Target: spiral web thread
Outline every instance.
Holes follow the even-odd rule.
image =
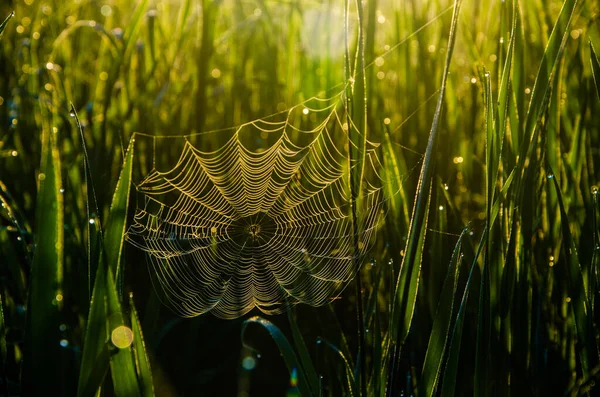
[[[311,99],[286,111],[282,120],[263,119],[244,124],[235,130],[225,144],[213,151],[202,151],[190,142],[191,137],[151,137],[154,147],[165,144],[164,139],[185,139],[183,151],[174,168],[163,172],[154,168],[136,187],[141,196],[133,222],[128,231],[128,241],[147,253],[153,279],[163,302],[179,315],[190,317],[210,312],[218,317],[227,319],[240,317],[256,307],[266,314],[277,314],[300,302],[315,306],[326,304],[338,295],[357,272],[356,265],[369,248],[382,212],[383,194],[380,175],[383,170],[374,144],[370,144],[366,154],[362,187],[357,197],[358,253],[354,248],[349,177],[347,129],[339,112],[342,96],[327,99]],[[195,135],[201,142],[208,134]],[[259,147],[250,151],[250,145]]]

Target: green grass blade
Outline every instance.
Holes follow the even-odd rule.
[[[1,24],[0,22],[0,35],[2,35],[9,21],[15,14],[13,11],[12,13],[7,16]]]
[[[36,247],[29,279],[29,288],[22,374],[23,393],[29,395],[44,395],[49,389],[60,393],[63,373],[60,362],[61,355],[59,342],[60,306],[57,297],[61,292],[63,272],[64,228],[64,213],[61,174],[61,164],[55,136],[50,127],[46,126],[43,133],[43,143],[41,171],[38,178],[40,181],[36,211],[35,239]]]
[[[593,326],[592,317],[583,278],[580,262],[578,257],[576,245],[570,230],[569,220],[564,206],[562,194],[556,177],[550,176],[555,188],[561,216],[563,254],[565,258],[567,285],[572,304],[578,342],[577,341],[578,354],[584,379],[588,379],[591,370],[595,369],[599,362],[599,354]]]
[[[106,302],[105,297],[107,294],[106,272],[105,267],[101,264],[97,269],[92,295],[86,329],[78,384],[78,396],[82,397],[89,394],[90,389],[97,390],[93,385],[97,384],[97,377],[92,377],[95,368],[98,364],[97,359],[102,357],[102,350],[104,349],[108,339],[108,335],[106,323]],[[109,362],[109,357],[106,357],[106,368],[108,368]]]
[[[83,385],[81,390],[78,392],[78,396],[83,397],[95,397],[103,383],[109,368],[110,356],[110,352],[112,346],[110,342],[106,342],[98,355],[92,363],[85,385]]]
[[[591,39],[589,43],[590,49],[590,60],[592,68],[592,72],[595,84],[596,92],[600,100],[600,62],[597,54],[593,45]]]
[[[461,245],[465,232],[463,231],[454,249],[443,286],[430,337],[421,374],[419,389],[422,396],[432,396],[435,394],[446,349],[447,343],[449,339],[449,334],[454,307],[454,303],[459,275],[460,267]]]
[[[257,324],[262,326],[270,335],[275,342],[281,354],[291,375],[295,368],[297,372],[298,378],[298,389],[303,397],[312,396],[308,378],[302,368],[296,354],[288,340],[278,327],[267,320],[257,316],[254,316],[243,322],[241,333],[242,337],[242,343],[244,343],[244,336],[246,329],[249,324]]]
[[[401,347],[406,339],[414,313],[422,256],[422,249],[425,239],[431,194],[431,183],[434,166],[434,153],[438,138],[439,128],[447,81],[456,35],[457,24],[461,1],[457,0],[454,3],[454,8],[442,81],[440,92],[429,137],[428,143],[420,174],[404,257],[400,268],[400,272],[395,289],[394,307],[391,315],[393,340]]]
[[[133,334],[133,346],[138,378],[140,383],[141,393],[142,397],[151,397],[155,395],[154,390],[154,386],[150,362],[146,349],[146,345],[144,339],[141,326],[133,299],[133,295],[130,295],[130,304],[131,322]]]
[[[126,154],[125,160],[115,191],[110,209],[107,226],[105,231],[104,250],[112,274],[118,279],[121,277],[121,255],[125,234],[128,204],[130,192],[134,150],[134,139],[132,139]]]
[[[525,129],[524,144],[522,150],[523,154],[527,152],[530,142],[533,138],[533,133],[542,115],[544,108],[547,103],[547,97],[551,88],[552,76],[553,71],[563,53],[564,46],[568,37],[570,25],[575,12],[575,8],[577,4],[577,0],[566,0],[563,4],[560,14],[551,34],[542,59],[535,81],[527,114]],[[526,155],[520,156],[520,164],[524,164]]]
[[[302,370],[303,370],[306,375],[308,384],[313,394],[318,396],[319,392],[319,377],[304,341],[304,339],[296,321],[295,314],[295,308],[288,311],[288,317],[291,329],[295,347],[299,357]]]
[[[107,271],[106,282],[107,291],[106,304],[106,320],[111,340],[118,349],[115,354],[111,355],[110,365],[114,388],[116,396],[141,396],[138,380],[134,356],[131,345],[135,337],[132,330],[126,326],[124,314],[119,299],[115,283],[111,271]]]
[[[347,358],[342,351],[329,341],[325,340],[325,344],[341,357],[345,370],[345,378],[339,373],[339,377],[343,384],[347,387],[347,391],[346,395],[354,397],[359,395],[358,392],[359,388],[354,377],[352,368]]]

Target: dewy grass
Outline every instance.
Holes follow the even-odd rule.
[[[413,395],[596,395],[599,370],[599,235],[600,93],[599,32],[593,2],[570,0],[462,1],[459,19],[454,1],[420,2],[256,2],[204,0],[200,7],[192,1],[78,2],[62,4],[28,0],[0,5],[0,264],[0,395],[36,395],[51,392],[62,395],[181,395]],[[132,137],[185,136],[193,132],[218,131],[189,138],[198,149],[212,153],[225,145],[231,131],[250,120],[263,120],[239,139],[256,155],[272,143],[264,127],[310,97],[330,98],[348,86],[348,118],[330,129],[331,136],[351,135],[348,149],[341,139],[332,143],[352,154],[353,184],[364,184],[363,171],[379,160],[383,215],[373,232],[371,252],[358,263],[361,289],[348,288],[321,308],[298,305],[285,315],[267,316],[255,310],[238,320],[219,320],[208,314],[192,320],[182,319],[165,308],[144,254],[127,243],[124,234],[146,197],[136,189],[144,175],[173,168],[183,149],[174,139]],[[288,139],[304,144],[301,131],[318,128],[320,114],[307,108]],[[362,197],[355,195],[357,230],[363,226]],[[155,192],[168,208],[176,206],[172,196]],[[356,333],[356,311],[361,303],[363,324]],[[173,214],[193,226],[193,214]],[[430,131],[438,143],[429,145]]]

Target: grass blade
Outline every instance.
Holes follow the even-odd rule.
[[[318,396],[319,392],[319,378],[316,371],[300,330],[296,321],[294,308],[287,312],[289,320],[295,347],[300,359],[300,363],[303,370],[307,377],[308,384],[313,394]]]
[[[155,395],[154,390],[154,386],[150,362],[146,349],[146,345],[143,337],[141,325],[138,316],[133,299],[133,295],[130,295],[130,302],[131,322],[133,334],[133,345],[138,378],[140,382],[141,394],[144,397],[150,397]]]
[[[51,127],[45,126],[43,134],[43,142],[41,172],[38,177],[40,182],[36,212],[36,220],[35,235],[36,247],[30,275],[22,375],[23,393],[29,395],[43,395],[49,390],[60,392],[63,374],[60,362],[61,355],[59,341],[60,309],[62,298],[61,290],[63,273],[64,227],[64,215],[61,174],[61,164],[55,135],[51,131]]]
[[[592,72],[595,84],[596,92],[600,100],[600,62],[597,54],[593,45],[591,39],[589,43],[590,47],[590,60],[592,68]]]
[[[461,243],[466,231],[463,231],[456,245],[451,259],[443,286],[430,337],[421,374],[419,390],[419,395],[428,396],[433,396],[436,390],[449,336],[451,321],[454,309],[454,303],[459,275],[460,268],[461,248]]]
[[[277,345],[281,354],[291,375],[296,369],[298,377],[298,388],[302,396],[312,396],[310,385],[306,374],[302,368],[296,354],[293,349],[288,340],[278,327],[266,320],[258,316],[254,316],[243,322],[241,333],[242,337],[242,342],[244,345],[244,336],[246,329],[249,324],[256,324],[261,325],[264,329],[268,331],[270,335]]]
[[[590,375],[590,371],[597,367],[599,360],[598,347],[596,342],[591,313],[579,259],[578,256],[575,242],[571,233],[568,217],[565,210],[562,194],[556,177],[551,174],[551,179],[554,184],[561,216],[563,254],[565,258],[568,291],[571,298],[574,317],[578,341],[577,348],[584,379],[588,379]]]
[[[15,14],[13,11],[12,13],[7,16],[1,24],[0,22],[0,35],[2,35],[9,21]]]
[[[398,346],[402,346],[408,334],[414,311],[422,257],[422,249],[425,239],[431,194],[431,183],[434,165],[434,150],[436,146],[447,80],[456,34],[457,23],[461,1],[457,0],[454,3],[454,9],[445,64],[440,92],[419,179],[413,212],[411,220],[405,252],[395,290],[394,308],[392,310],[392,330],[393,340],[397,342]]]
[[[124,239],[125,241],[125,233],[127,218],[127,211],[130,192],[135,140],[132,139],[126,154],[124,163],[115,191],[110,209],[107,225],[105,233],[104,250],[112,274],[119,280],[121,276],[121,255]]]

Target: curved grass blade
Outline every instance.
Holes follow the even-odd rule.
[[[142,397],[150,397],[155,395],[152,373],[149,359],[147,354],[145,341],[143,337],[141,325],[138,316],[133,299],[133,295],[130,295],[130,303],[131,321],[133,336],[133,346],[138,378],[140,383],[141,393]]]
[[[595,337],[593,322],[581,268],[578,256],[575,242],[571,233],[568,217],[564,206],[562,194],[556,177],[549,178],[553,181],[557,196],[561,217],[563,253],[565,260],[568,291],[571,298],[572,306],[576,329],[577,337],[577,346],[578,354],[584,379],[588,379],[591,371],[599,364],[599,352]]]
[[[298,388],[302,396],[306,397],[314,395],[311,390],[309,381],[293,349],[288,340],[278,327],[266,320],[258,316],[254,316],[245,321],[242,325],[241,333],[242,337],[242,344],[245,345],[244,340],[244,334],[248,325],[253,323],[260,325],[267,330],[279,349],[280,352],[291,375],[294,370],[297,370],[298,380]]]
[[[421,374],[419,389],[422,396],[433,396],[436,390],[445,353],[454,309],[454,303],[460,271],[461,245],[466,229],[461,234],[453,252],[446,277],[444,282],[429,341]]]
[[[59,342],[60,306],[57,297],[61,292],[63,272],[64,240],[64,213],[61,176],[61,163],[55,135],[49,126],[45,126],[43,134],[42,162],[39,176],[40,182],[36,210],[35,243],[36,247],[30,275],[22,375],[21,381],[24,395],[43,395],[49,390],[53,390],[60,394],[63,375],[60,360],[61,354]]]

